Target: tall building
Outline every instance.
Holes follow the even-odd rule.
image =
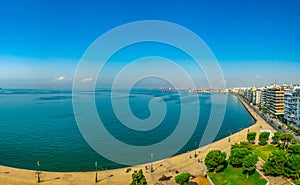
[[[262,108],[266,109],[268,112],[276,116],[285,114],[284,113],[284,95],[287,91],[288,89],[274,85],[275,86],[268,87],[262,90]]]
[[[253,92],[253,103],[254,105],[258,105],[261,104],[261,99],[262,93],[261,89],[258,88],[254,90],[256,91]]]
[[[267,109],[266,108],[267,94],[267,89],[265,86],[263,89],[262,87],[261,96],[261,108]]]
[[[284,118],[288,123],[292,123],[293,122],[292,111],[293,102],[292,99],[292,92],[289,92],[285,94],[284,97]]]
[[[300,89],[297,89],[299,90],[295,90],[297,91],[293,93],[294,106],[293,109],[295,116],[294,120],[293,120],[296,125],[299,126],[300,126]]]
[[[295,87],[295,88],[284,95],[284,117],[288,123],[292,123],[298,126],[300,126],[300,89],[299,87]]]

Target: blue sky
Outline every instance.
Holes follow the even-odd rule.
[[[215,0],[199,1],[161,1],[157,0],[145,1],[60,1],[36,1],[32,0],[24,1],[10,1],[0,0],[0,87],[31,88],[70,88],[76,67],[81,57],[92,42],[107,31],[128,22],[146,20],[161,20],[173,22],[189,29],[195,33],[206,42],[219,62],[225,77],[227,87],[242,86],[264,86],[276,81],[280,83],[300,83],[300,17],[299,13],[300,1],[295,0],[284,1],[280,0],[248,1],[219,1]],[[91,81],[95,79],[86,79]]]

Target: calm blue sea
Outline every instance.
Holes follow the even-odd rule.
[[[72,91],[50,90],[6,89],[0,91],[0,164],[14,167],[30,169],[36,169],[36,162],[39,160],[41,164],[41,170],[48,171],[86,171],[93,170],[95,161],[100,164],[100,169],[111,169],[125,167],[108,160],[98,154],[89,146],[81,135],[74,117],[72,105]],[[116,138],[128,144],[135,145],[149,145],[160,141],[170,135],[175,128],[180,115],[180,98],[177,92],[163,92],[159,90],[152,90],[139,89],[131,91],[130,97],[130,106],[132,111],[137,117],[142,119],[147,118],[150,114],[148,107],[149,101],[154,97],[161,97],[166,102],[167,108],[167,114],[161,125],[147,133],[131,130],[119,123],[111,108],[110,101],[110,90],[97,90],[96,95],[96,102],[99,113],[110,133]],[[228,136],[229,129],[233,134],[241,129],[253,124],[254,120],[236,97],[229,94],[200,94],[200,117],[196,130],[190,140],[178,153],[179,154],[195,148],[194,142],[199,140],[202,136],[210,115],[211,101],[211,96],[228,96],[227,101],[225,117],[221,128],[215,140]],[[185,97],[192,96],[187,92],[181,92]],[[120,99],[124,93],[120,90]],[[83,96],[90,96],[87,92]]]

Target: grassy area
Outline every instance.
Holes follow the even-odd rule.
[[[228,165],[226,169],[222,172],[218,173],[215,174],[215,173],[208,172],[208,174],[211,179],[215,185],[239,185],[243,184],[244,185],[264,185],[268,182],[257,172],[253,173],[254,174],[249,175],[248,179],[246,179],[246,175],[242,173],[242,168],[234,168],[230,165]]]
[[[277,147],[273,145],[269,144],[271,145],[259,146],[261,145],[254,145],[253,148],[253,152],[260,156],[264,161],[267,161],[268,160],[268,156],[274,151],[277,150]]]
[[[300,185],[300,179],[299,181],[295,180],[292,182],[296,185]]]

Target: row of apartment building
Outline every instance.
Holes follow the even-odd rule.
[[[244,97],[251,103],[260,107],[268,112],[268,113],[277,117],[282,116],[288,123],[292,123],[300,127],[300,85],[284,85],[280,86],[275,84],[270,86],[258,88],[254,87],[250,88],[232,88],[227,91],[238,94]]]

